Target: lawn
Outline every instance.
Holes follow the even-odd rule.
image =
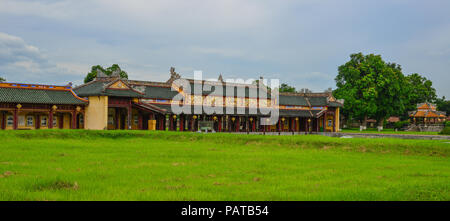
[[[450,200],[450,141],[389,139],[335,138],[316,135],[276,136],[226,134],[202,134],[186,132],[136,131],[96,131],[41,130],[37,131],[0,131],[0,200],[246,200],[438,200]]]
[[[347,133],[371,133],[390,134],[407,134],[426,135],[439,135],[439,132],[428,132],[410,131],[395,131],[395,130],[390,128],[386,128],[381,131],[378,131],[377,128],[369,128],[366,130],[360,131],[360,129],[358,128],[345,128],[347,129],[342,129],[342,131],[340,132]]]

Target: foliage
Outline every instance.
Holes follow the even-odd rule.
[[[7,80],[4,78],[0,77],[0,82],[5,82]]]
[[[409,124],[409,121],[397,121],[399,122],[395,122],[394,125],[394,129],[400,130],[401,129]]]
[[[279,92],[296,92],[296,91],[295,87],[289,86],[288,84],[284,83],[283,83],[280,85]]]
[[[307,136],[271,136],[212,133],[202,134],[183,132],[140,131],[37,130],[33,131],[0,131],[1,146],[0,151],[0,200],[185,200],[222,200],[229,201],[268,200],[443,200],[449,201],[450,153],[449,144],[436,140],[372,139],[353,138],[345,139],[313,135]]]
[[[406,110],[410,111],[416,109],[416,105],[419,103],[429,102],[433,103],[437,98],[436,94],[436,90],[432,86],[432,82],[425,77],[422,76],[417,73],[414,73],[406,76],[406,82],[405,87],[407,91],[408,99]]]
[[[112,66],[105,69],[102,66],[98,65],[92,66],[91,70],[87,75],[84,80],[84,83],[87,83],[93,80],[97,77],[97,70],[99,69],[104,73],[109,76],[115,71],[118,70],[120,70],[120,77],[126,79],[128,79],[128,75],[126,71],[121,70],[118,64],[113,64]]]
[[[345,104],[342,113],[346,119],[355,118],[360,121],[364,121],[369,117],[373,117],[382,123],[387,118],[393,115],[404,112],[405,108],[405,99],[407,92],[404,87],[405,79],[402,73],[400,66],[394,63],[387,63],[382,60],[381,56],[372,54],[364,55],[360,53],[350,55],[350,61],[338,67],[339,73],[335,79],[337,88],[334,92],[334,96],[339,99],[345,99]]]
[[[446,100],[445,96],[441,98],[437,98],[435,102],[437,106],[437,110],[446,112],[447,115],[450,115],[450,100]]]
[[[446,135],[450,135],[450,123],[449,125],[450,122],[446,122],[446,124],[444,128],[440,133],[441,134]]]

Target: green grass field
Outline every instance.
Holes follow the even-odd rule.
[[[201,134],[186,132],[111,131],[47,131],[0,131],[0,200],[246,200],[434,200],[450,200],[450,141],[429,140],[375,139],[346,139],[312,135],[292,136],[277,136],[218,134]]]
[[[347,128],[342,130],[341,132],[348,133],[370,133],[389,134],[406,134],[425,135],[439,135],[439,132],[427,132],[409,131],[395,131],[395,130],[390,128],[386,128],[381,131],[379,131],[375,128],[369,128],[366,130],[360,131],[359,128]]]

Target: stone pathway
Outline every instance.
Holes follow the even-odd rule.
[[[448,135],[430,135],[410,134],[393,134],[373,133],[345,133],[341,132],[333,133],[326,133],[320,132],[322,133],[317,133],[319,134],[332,137],[344,137],[349,138],[347,137],[370,138],[391,138],[410,139],[414,139],[433,140],[450,140],[450,136]]]
[[[332,137],[351,138],[388,138],[411,139],[434,140],[450,140],[450,135],[431,135],[409,134],[394,134],[372,133],[352,133],[338,132],[334,133],[328,132],[314,132],[310,135],[321,135]],[[304,132],[265,132],[267,133],[259,132],[226,132],[224,133],[243,134],[266,135],[309,135]]]

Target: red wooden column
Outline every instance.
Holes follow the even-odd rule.
[[[77,120],[75,119],[77,119],[76,115],[77,117],[77,113],[75,109],[73,112],[72,110],[72,129],[77,129]]]
[[[263,127],[263,131],[265,134],[266,130],[267,125],[262,125]]]
[[[319,132],[319,120],[320,122],[319,118],[316,118],[316,132]]]
[[[3,129],[3,131],[6,127],[6,112],[2,112],[2,120],[1,129]]]
[[[221,132],[222,128],[222,120],[223,116],[219,116],[218,121],[218,132]]]
[[[326,132],[326,123],[327,113],[326,110],[323,116],[323,124],[324,132]]]
[[[308,126],[308,120],[309,119],[305,118],[305,132],[308,132],[309,131]]]
[[[132,128],[132,104],[130,99],[127,109],[127,113],[128,125],[128,129],[131,130]]]
[[[252,131],[255,132],[256,128],[256,119],[253,119],[252,124]]]
[[[120,125],[119,121],[120,117],[119,109],[117,108],[113,109],[115,110],[115,129],[120,129]]]
[[[333,128],[333,132],[337,132],[336,129],[336,124],[335,126],[336,122],[336,110],[335,113],[333,117],[333,123],[332,121]]]
[[[143,118],[142,113],[138,113],[138,128],[139,130],[143,130]]]
[[[184,131],[184,116],[180,115],[180,120],[178,121],[180,121],[179,125],[180,129],[180,131]]]
[[[239,132],[240,130],[240,117],[238,117],[240,116],[236,117],[236,132]]]
[[[40,116],[41,115],[37,114],[35,116],[35,123],[36,121],[35,126],[36,129],[40,129],[40,124],[41,124],[40,120]]]
[[[294,120],[295,120],[292,116],[290,119],[290,126],[289,124],[290,128],[290,131],[293,132],[293,130]]]
[[[49,129],[52,129],[53,127],[53,109],[51,109],[49,113],[48,126]]]
[[[13,112],[13,128],[14,130],[18,129],[18,111],[16,108]]]

